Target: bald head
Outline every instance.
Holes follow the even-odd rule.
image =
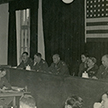
[[[25,96],[21,97],[20,102],[20,108],[36,108],[35,103],[36,105],[34,98],[30,95],[23,95]]]
[[[58,54],[54,54],[53,57],[53,61],[56,65],[60,60],[60,56]]]
[[[106,67],[108,67],[108,54],[107,54],[103,56],[102,59],[102,64]]]

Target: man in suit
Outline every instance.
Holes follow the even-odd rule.
[[[26,69],[26,66],[30,66],[31,67],[32,66],[32,62],[33,62],[31,58],[29,57],[28,52],[23,52],[22,55],[22,59],[21,63],[17,66],[17,68],[24,69]]]
[[[60,56],[58,54],[54,54],[52,58],[53,58],[53,62],[49,68],[49,71],[52,73],[59,75],[69,75],[69,71],[67,66],[65,62],[61,60],[60,61]]]
[[[103,79],[108,80],[108,54],[107,54],[103,56],[102,59],[102,65],[100,66],[96,76],[98,79]]]
[[[34,56],[34,61],[32,65],[32,70],[34,70],[38,72],[46,72],[48,68],[47,62],[46,61],[42,59],[42,55],[40,53],[36,53]]]

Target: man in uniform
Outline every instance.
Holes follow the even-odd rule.
[[[6,70],[2,68],[0,70],[0,91],[2,94],[6,91],[4,90],[11,89],[11,85],[10,84],[6,78]],[[9,103],[12,103],[13,97],[0,97],[0,108],[10,108],[7,106],[11,104]]]
[[[69,71],[67,66],[66,63],[60,60],[60,56],[58,54],[54,54],[53,57],[53,62],[49,68],[49,71],[52,73],[59,75],[69,75]]]
[[[46,61],[42,59],[42,55],[40,53],[36,53],[34,56],[34,62],[32,66],[32,70],[34,70],[38,72],[46,72],[48,68],[47,62]]]
[[[108,80],[108,54],[107,54],[103,56],[102,59],[102,64],[99,68],[98,72],[96,76],[97,78],[102,79]]]
[[[22,55],[22,59],[21,63],[17,66],[17,68],[24,69],[26,69],[26,66],[30,66],[31,67],[32,66],[32,62],[33,62],[31,58],[29,58],[28,53],[29,52],[23,52]]]

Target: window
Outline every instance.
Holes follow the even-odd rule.
[[[28,9],[24,10],[22,10],[20,14],[21,14],[21,28],[20,35],[21,33],[20,37],[21,41],[20,40],[21,44],[20,42],[21,48],[20,49],[20,53],[21,55],[24,51],[28,51],[26,52],[30,53],[30,10]]]
[[[30,9],[24,9],[26,10],[22,10],[16,11],[16,24],[17,38],[17,64],[19,64],[21,55],[24,51],[28,51],[26,52],[30,53]]]

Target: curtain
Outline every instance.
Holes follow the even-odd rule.
[[[16,22],[15,24],[16,20],[15,11],[11,10],[9,10],[9,20],[8,33],[8,65],[15,66],[17,65],[17,46],[16,41],[17,43],[16,38]],[[10,4],[9,7],[10,9]]]
[[[29,8],[30,10],[30,25],[31,23],[30,28],[30,55],[32,58],[34,54],[37,50],[37,22],[38,16],[37,18],[38,12],[38,0],[16,0],[18,1],[13,1],[9,2],[9,24],[8,39],[8,64],[13,66],[17,65],[17,49],[16,45],[17,47],[16,38],[16,24],[15,11],[17,10],[21,10]]]
[[[96,58],[97,60],[97,64],[100,65],[101,63],[101,59],[103,55],[108,54],[108,38],[88,38],[87,41],[86,45],[86,49],[90,56],[92,56]]]
[[[39,52],[42,54],[42,58],[45,59],[45,53],[44,42],[43,29],[43,24],[42,19],[43,21],[42,16],[42,0],[39,0],[39,4],[38,13],[38,52]]]
[[[80,54],[84,51],[85,42],[84,41],[84,0],[76,0],[72,3],[70,4],[66,4],[64,3],[60,0],[53,0],[55,1],[49,0],[43,0],[43,26],[45,45],[45,51],[46,59],[49,65],[51,64],[52,60],[52,56],[54,53],[58,53],[60,55],[62,60],[66,62],[70,70],[70,73],[73,74],[72,71],[75,72],[77,71],[78,67],[76,67],[77,65],[77,60],[78,62],[80,58]]]
[[[20,61],[20,56],[21,56],[19,52],[20,52],[20,33],[21,27],[19,26],[21,26],[19,22],[20,22],[21,19],[19,18],[21,17],[20,14],[21,14],[20,11],[16,11],[16,30],[17,44],[17,65],[19,65]]]
[[[30,9],[30,54],[31,58],[33,58],[35,53],[37,52],[38,46],[38,0],[37,0],[33,2]]]

